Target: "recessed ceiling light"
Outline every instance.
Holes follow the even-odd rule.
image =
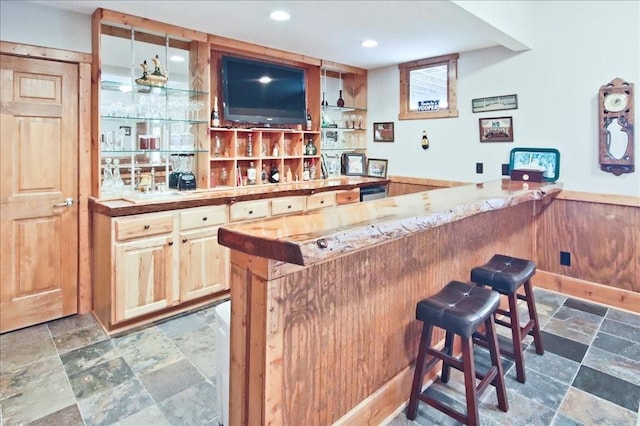
[[[364,47],[374,47],[378,45],[377,41],[373,40],[366,40],[361,43],[361,45]]]
[[[267,76],[262,76],[259,80],[259,82],[263,84],[267,84],[271,82],[272,81],[271,77]]]
[[[169,60],[175,62],[182,62],[186,59],[185,58],[179,55],[174,55],[170,57]]]
[[[278,21],[285,21],[290,19],[290,15],[286,12],[284,11],[275,11],[270,14],[271,19]]]

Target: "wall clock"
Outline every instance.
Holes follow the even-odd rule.
[[[617,176],[626,173],[634,173],[634,85],[618,77],[607,84],[600,87],[598,100],[599,120],[599,161],[601,170],[612,173]]]

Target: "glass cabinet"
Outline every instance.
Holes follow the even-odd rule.
[[[129,22],[125,23],[100,15],[98,31],[95,27],[96,19],[94,15],[94,54],[98,59],[94,72],[97,82],[98,123],[95,137],[99,154],[97,160],[100,172],[95,195],[101,198],[120,197],[124,195],[143,196],[171,189],[188,190],[207,185],[208,123],[209,96],[207,74],[208,52],[205,36],[202,41],[181,35],[177,36],[171,33],[171,27],[146,28]]]

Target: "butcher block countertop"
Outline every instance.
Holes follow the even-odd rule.
[[[290,196],[301,196],[330,191],[344,190],[388,184],[390,180],[384,179],[352,176],[320,180],[248,186],[239,188],[195,190],[191,191],[179,191],[171,190],[147,194],[135,193],[127,194],[111,199],[91,199],[90,204],[92,211],[114,217],[179,209],[214,205],[231,204],[242,201]]]
[[[248,254],[304,266],[310,265],[370,246],[466,218],[484,212],[507,208],[521,203],[546,199],[547,203],[562,190],[562,183],[527,183],[503,179],[484,183],[472,184],[380,199],[326,209],[221,227],[218,236],[219,243],[232,249]]]

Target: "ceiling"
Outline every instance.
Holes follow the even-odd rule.
[[[132,1],[110,0],[36,0],[34,2],[87,14],[100,7],[208,33],[335,62],[370,69],[392,65],[408,61],[500,45],[505,38],[505,34],[451,1],[334,1],[328,0],[290,1]],[[268,17],[271,12],[278,9],[288,11],[292,19],[284,22],[275,22]],[[378,47],[364,48],[359,44],[366,39],[376,39]]]

